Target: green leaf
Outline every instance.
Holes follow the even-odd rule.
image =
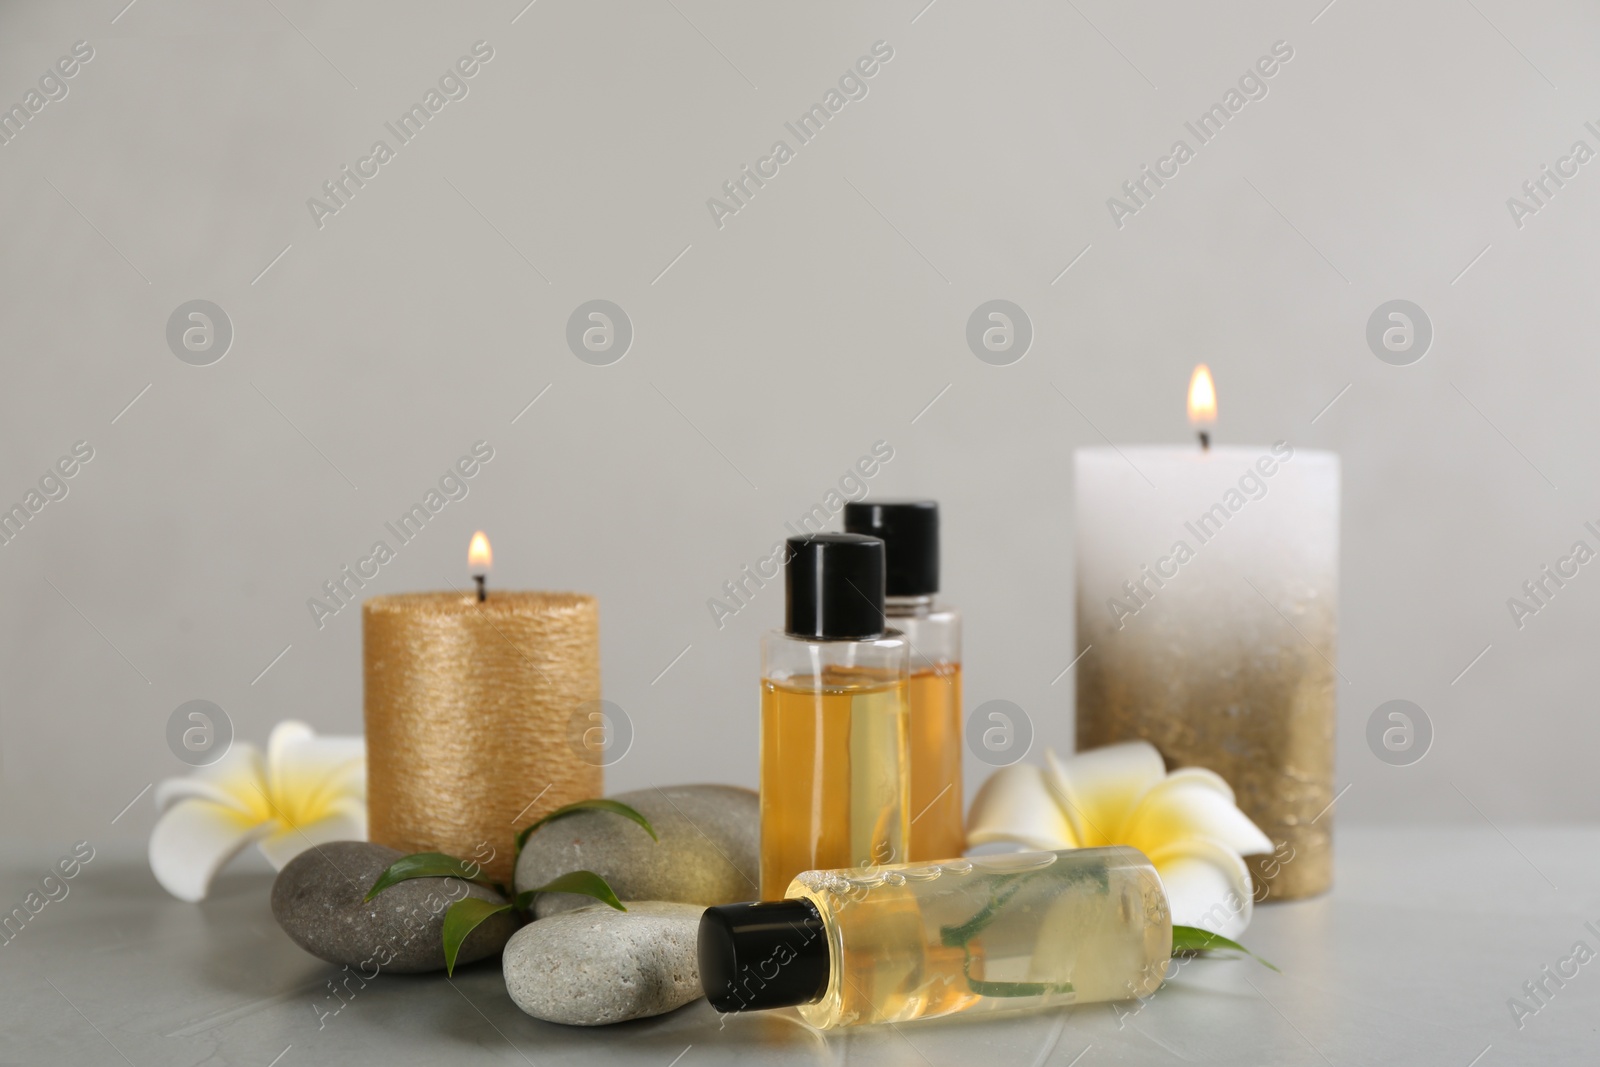
[[[1069,982],[1031,982],[991,981],[975,978],[970,974],[973,961],[969,948],[962,968],[969,990],[977,995],[1001,998],[1015,998],[1074,992],[1074,986]]]
[[[578,870],[561,875],[544,885],[519,893],[515,899],[516,906],[523,911],[531,907],[534,896],[543,892],[561,892],[590,896],[619,911],[627,911],[603,877],[587,870]]]
[[[1228,949],[1243,953],[1275,972],[1282,973],[1276,966],[1255,954],[1237,942],[1200,928],[1174,924],[1172,950],[1175,955],[1181,952],[1204,952],[1216,949]]]
[[[448,976],[453,974],[453,969],[460,950],[464,942],[474,929],[493,916],[511,910],[514,905],[471,897],[467,897],[452,903],[445,915],[442,930],[442,939]]]
[[[584,810],[604,811],[623,816],[639,824],[654,840],[659,841],[659,837],[646,817],[630,806],[615,800],[603,798],[593,798],[566,805],[548,814],[519,832],[516,838],[516,848],[519,855],[530,835],[547,823]]]
[[[965,946],[997,918],[1000,910],[1023,886],[1024,882],[1033,872],[998,876],[996,880],[989,899],[979,911],[962,923],[942,926],[940,930],[942,945],[953,948]]]
[[[975,979],[969,976],[967,980],[969,990],[976,995],[1000,998],[1012,998],[1025,997],[1074,992],[1072,983],[1026,982],[1000,982]]]
[[[402,881],[422,877],[454,877],[494,888],[499,888],[497,884],[485,878],[480,865],[460,860],[442,853],[432,852],[408,855],[397,860],[382,872],[364,898],[364,902],[369,901],[384,890]]]

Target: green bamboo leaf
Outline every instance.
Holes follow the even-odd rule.
[[[547,823],[584,810],[604,811],[623,816],[639,824],[654,840],[659,841],[659,837],[647,818],[629,805],[608,798],[592,798],[563,806],[548,814],[519,832],[515,841],[518,855],[531,834]]]
[[[408,855],[397,860],[384,870],[364,897],[364,901],[369,901],[384,890],[402,881],[422,877],[454,877],[493,888],[497,885],[486,878],[480,865],[460,860],[442,853],[433,852]]]
[[[1075,991],[1071,982],[1031,982],[991,981],[975,978],[971,974],[973,960],[970,950],[967,950],[963,969],[970,991],[977,995],[999,998],[1016,998],[1069,993]]]
[[[1200,928],[1174,924],[1172,950],[1174,954],[1182,952],[1204,952],[1217,949],[1228,949],[1243,953],[1275,972],[1282,973],[1279,968],[1249,950],[1237,942]]]
[[[442,939],[448,976],[453,974],[453,969],[460,950],[464,942],[474,929],[493,916],[511,910],[514,905],[471,897],[453,902],[445,914],[442,930]]]
[[[543,892],[558,892],[578,894],[592,897],[619,911],[627,911],[603,877],[587,870],[578,870],[561,875],[544,885],[519,893],[516,898],[516,907],[525,910],[530,907],[534,896]]]
[[[1023,886],[1028,877],[1036,872],[998,876],[994,884],[989,899],[978,912],[962,923],[942,926],[940,930],[942,945],[952,948],[964,947],[998,917],[999,912]]]
[[[1000,998],[1016,998],[1069,993],[1074,991],[1074,985],[1066,982],[1053,983],[1045,982],[1000,982],[969,978],[967,980],[970,991],[976,995]]]

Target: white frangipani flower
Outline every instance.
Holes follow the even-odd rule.
[[[1196,926],[1233,939],[1249,925],[1253,904],[1251,876],[1242,856],[1273,852],[1272,842],[1236,805],[1232,788],[1217,774],[1204,768],[1182,768],[1168,774],[1159,752],[1142,740],[1094,749],[1061,759],[1046,751],[1047,768],[1018,764],[998,770],[982,785],[969,813],[968,845],[1002,842],[1043,850],[1124,845],[1142,850],[1161,876],[1175,924]]]
[[[179,899],[193,902],[204,899],[217,872],[249,843],[254,842],[277,870],[299,853],[314,846],[338,840],[366,840],[365,745],[361,737],[317,737],[306,724],[292,720],[279,723],[269,737],[265,758],[255,745],[237,742],[220,760],[189,777],[163,780],[154,793],[161,815],[152,832],[148,852],[152,871],[162,886]]]

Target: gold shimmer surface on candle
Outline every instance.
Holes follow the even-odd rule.
[[[363,604],[364,690],[370,840],[409,852],[438,851],[466,859],[478,856],[490,878],[510,884],[516,831],[562,805],[604,794],[599,761],[583,758],[574,742],[573,722],[586,723],[580,706],[600,699],[598,608],[595,599],[579,593],[493,592],[480,604],[474,594],[432,593],[373,597]]]
[[[1277,846],[1276,854],[1248,858],[1259,902],[1301,899],[1323,893],[1331,886],[1336,675],[1333,667],[1336,611],[1331,603],[1309,601],[1299,615],[1293,642],[1245,632],[1198,641],[1129,626],[1121,642],[1105,641],[1103,655],[1086,657],[1078,670],[1076,733],[1079,750],[1135,739],[1149,740],[1161,753],[1169,767],[1202,766],[1217,772],[1234,788],[1239,806]],[[1080,609],[1080,632],[1097,624]]]

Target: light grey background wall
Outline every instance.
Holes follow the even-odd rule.
[[[349,609],[316,626],[305,603],[481,438],[495,458],[368,587],[378,593],[465,584],[464,549],[474,527],[493,536],[499,586],[589,590],[602,601],[604,690],[634,721],[636,747],[609,772],[612,789],[696,778],[755,783],[757,635],[777,621],[782,590],[768,587],[719,631],[706,605],[880,439],[894,448],[870,493],[936,495],[945,506],[947,591],[968,612],[968,705],[1009,698],[1034,718],[1040,747],[1070,748],[1073,661],[1071,451],[1084,444],[1187,441],[1182,399],[1191,365],[1208,360],[1219,382],[1221,440],[1334,448],[1345,464],[1338,811],[1347,820],[1595,819],[1593,778],[1600,563],[1587,566],[1519,629],[1505,602],[1600,522],[1596,360],[1600,163],[1560,163],[1600,116],[1600,10],[1577,1],[1435,0],[1274,3],[717,3],[706,0],[435,4],[109,0],[0,6],[0,105],[23,104],[45,70],[84,40],[94,55],[1,149],[0,499],[9,507],[81,439],[94,456],[1,552],[0,728],[6,832],[47,840],[144,835],[155,815],[145,785],[183,770],[163,738],[168,714],[190,698],[215,700],[250,741],[287,716],[335,733],[360,730],[360,619]],[[758,159],[879,40],[894,56],[736,215],[715,221],[706,201]],[[1372,709],[1397,697],[1422,706],[1436,734],[1426,759],[1404,768],[1380,762],[1363,736]],[[968,315],[995,297],[1021,305],[1036,333],[1026,357],[1007,367],[981,363],[964,340]],[[567,348],[568,315],[597,297],[625,308],[636,336],[621,362],[593,367]],[[227,356],[207,367],[180,362],[165,339],[169,315],[194,298],[216,302],[235,331]],[[1368,316],[1396,297],[1422,306],[1436,334],[1420,363],[1387,365],[1366,344]],[[494,57],[404,146],[385,130],[481,40]],[[1208,144],[1185,130],[1281,40],[1293,55]],[[1183,138],[1196,155],[1120,227],[1106,201]],[[396,154],[320,227],[306,202],[383,138]],[[1520,221],[1506,205],[1546,164],[1577,172]]]

